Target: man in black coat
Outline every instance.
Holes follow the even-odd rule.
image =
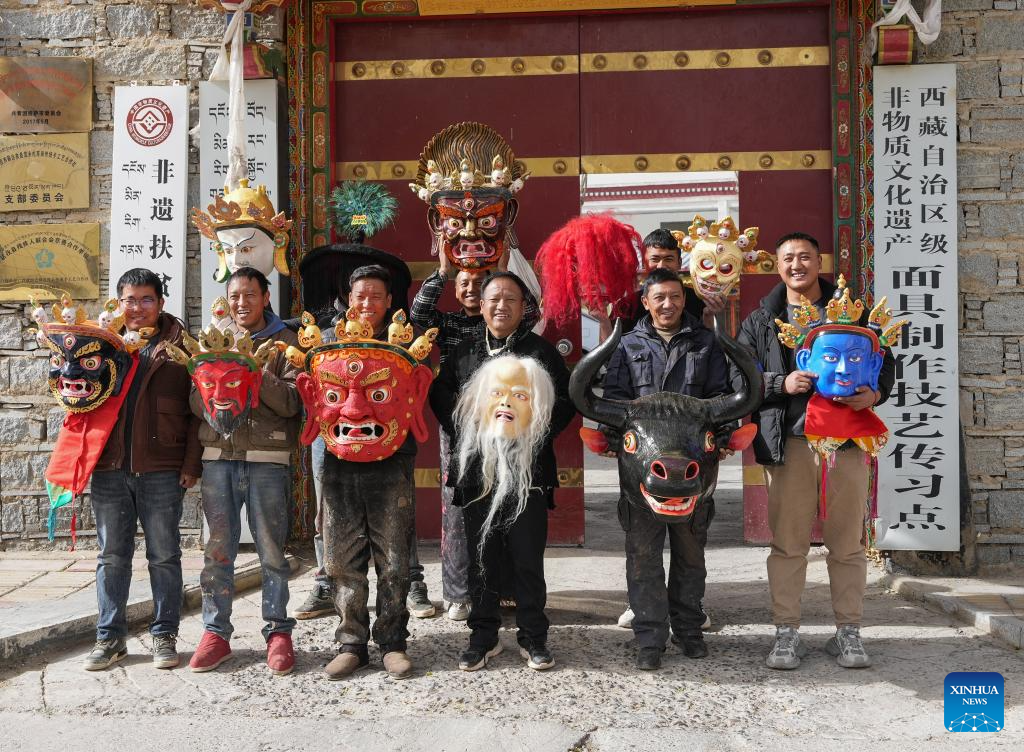
[[[634,616],[631,624],[638,643],[637,667],[645,671],[659,668],[671,626],[673,641],[680,645],[688,658],[703,658],[708,654],[701,631],[706,618],[701,605],[707,576],[704,553],[709,525],[714,515],[714,499],[708,498],[686,522],[670,525],[656,518],[652,512],[631,505],[623,494],[619,501],[619,519],[626,533],[626,569],[629,600]],[[717,339],[702,323],[684,310],[685,291],[676,273],[667,269],[654,269],[643,283],[641,300],[646,312],[631,332],[625,335],[610,359],[604,387],[605,398],[627,401],[661,392],[671,392],[701,398],[712,398],[729,392],[727,362]],[[664,539],[669,536],[671,554],[667,589],[663,561]],[[621,436],[605,428],[615,451],[621,451]]]
[[[817,240],[803,233],[791,233],[780,238],[776,248],[780,282],[742,324],[737,340],[753,352],[764,372],[765,394],[761,408],[751,416],[759,428],[753,447],[757,461],[765,467],[769,499],[768,512],[772,541],[767,568],[777,638],[765,664],[776,669],[796,669],[806,650],[799,637],[801,595],[804,588],[811,530],[819,505],[821,472],[818,457],[804,436],[804,420],[807,404],[814,391],[815,373],[796,369],[793,352],[781,343],[775,319],[795,324],[791,314],[805,296],[823,313],[837,287],[819,276],[821,261]],[[869,467],[863,451],[849,441],[835,453],[835,465],[828,470],[827,511],[823,531],[833,608],[837,631],[826,647],[841,666],[852,668],[871,665],[859,635],[866,579],[866,557],[862,538]],[[862,385],[853,396],[833,398],[855,410],[867,409],[887,399],[894,383],[895,362],[891,353],[886,350],[877,391]],[[733,368],[733,383],[739,376]],[[860,325],[866,325],[867,311]]]
[[[471,607],[468,625],[472,631],[469,647],[460,657],[459,669],[473,671],[485,666],[489,658],[501,653],[498,585],[501,581],[501,569],[512,563],[519,645],[531,668],[545,669],[555,665],[546,643],[549,623],[544,611],[546,595],[543,567],[548,511],[553,505],[553,491],[557,484],[557,465],[553,448],[554,439],[571,421],[576,412],[568,393],[569,372],[555,347],[531,331],[523,319],[525,303],[531,297],[523,281],[509,272],[497,272],[488,277],[481,289],[481,309],[484,321],[473,336],[462,342],[445,362],[430,390],[430,404],[443,429],[452,437],[452,446],[459,447],[460,427],[453,419],[461,392],[480,365],[489,359],[503,354],[538,360],[553,381],[555,394],[549,429],[534,458],[530,492],[523,511],[513,520],[507,520],[480,544],[489,505],[486,498],[479,499],[482,483],[472,466],[461,473],[455,456],[444,483],[455,488],[454,504],[463,506],[468,546],[471,558],[469,580]]]

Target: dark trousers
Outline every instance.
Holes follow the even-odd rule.
[[[714,515],[714,503],[711,498],[699,505],[689,520],[673,524],[662,522],[652,512],[630,504],[625,498],[619,498],[619,518],[626,535],[626,572],[629,602],[634,613],[633,628],[638,646],[664,648],[668,639],[670,626],[673,633],[680,636],[700,635],[704,617],[701,607],[707,573],[704,553],[709,525]],[[663,551],[666,532],[670,543],[670,563],[667,588],[663,561]]]
[[[340,621],[334,637],[344,650],[363,651],[370,637],[368,563],[372,553],[377,579],[376,618],[371,635],[383,652],[406,649],[408,614],[406,603],[409,587],[409,548],[415,517],[413,486],[414,456],[399,453],[385,460],[365,463],[343,461],[328,452],[324,460],[322,512],[325,569],[335,586],[335,602]]]
[[[467,623],[471,630],[470,647],[489,650],[497,641],[501,620],[499,608],[499,591],[502,581],[503,570],[510,566],[516,606],[517,640],[524,647],[546,644],[549,621],[544,612],[546,601],[546,584],[544,576],[544,551],[546,543],[551,489],[532,489],[524,512],[509,526],[506,519],[496,523],[484,545],[482,559],[479,553],[481,528],[487,514],[488,499],[466,504],[463,509],[470,562],[469,581],[471,612]]]

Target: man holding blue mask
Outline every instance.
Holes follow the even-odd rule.
[[[744,320],[737,339],[754,353],[764,371],[765,400],[753,417],[760,429],[753,446],[757,462],[765,466],[768,492],[768,516],[772,539],[767,568],[776,638],[765,665],[778,669],[796,669],[807,649],[800,639],[800,601],[805,582],[812,527],[821,507],[832,603],[837,631],[825,647],[842,667],[853,668],[871,665],[859,636],[866,579],[866,558],[862,536],[870,468],[864,451],[876,452],[886,428],[869,409],[887,398],[894,383],[895,365],[892,355],[879,347],[878,335],[865,327],[869,316],[844,293],[835,298],[836,286],[819,276],[821,261],[817,240],[803,233],[790,233],[779,240],[776,249],[781,282],[761,302],[761,307]],[[848,323],[817,327],[824,321],[838,321],[829,310],[848,303]],[[795,354],[782,344],[780,331],[789,346],[803,345]],[[828,464],[827,489],[823,487],[822,463]]]

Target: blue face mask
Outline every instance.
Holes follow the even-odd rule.
[[[826,332],[814,337],[810,350],[804,349],[796,351],[797,368],[815,373],[817,377],[815,387],[818,394],[826,398],[853,396],[859,386],[867,386],[877,390],[879,376],[883,361],[882,354],[874,351],[871,340],[867,336],[850,332]]]

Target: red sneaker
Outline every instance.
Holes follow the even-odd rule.
[[[295,659],[291,636],[285,633],[272,633],[268,639],[267,644],[267,664],[274,676],[285,676],[293,671]]]
[[[190,661],[190,669],[194,672],[208,672],[218,667],[231,656],[231,647],[226,639],[206,630]]]

